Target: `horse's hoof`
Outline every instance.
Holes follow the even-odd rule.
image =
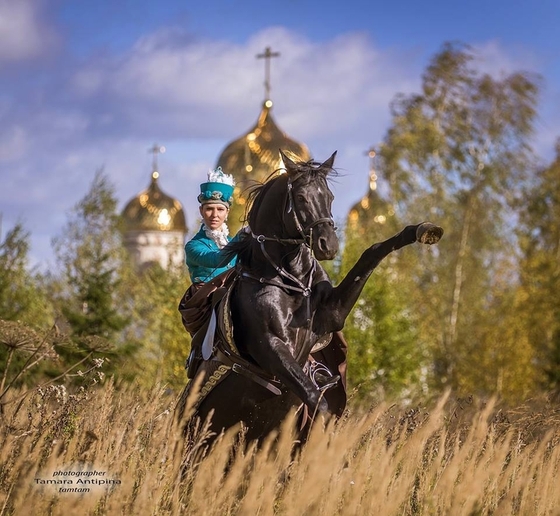
[[[440,227],[428,222],[424,222],[417,227],[416,233],[416,237],[417,241],[424,244],[431,245],[437,243],[441,238],[444,232],[443,228]]]

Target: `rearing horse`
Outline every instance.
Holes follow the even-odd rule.
[[[334,286],[318,261],[333,259],[338,251],[339,245],[331,210],[334,197],[328,185],[328,176],[332,172],[336,152],[323,163],[309,162],[294,162],[281,152],[286,172],[269,180],[253,193],[252,206],[248,214],[249,232],[241,241],[229,245],[227,249],[238,256],[237,267],[238,277],[233,287],[230,298],[234,342],[243,360],[261,369],[278,381],[279,389],[275,395],[247,375],[231,373],[208,392],[197,408],[196,415],[204,419],[212,413],[212,429],[217,432],[242,421],[247,427],[247,439],[255,439],[261,437],[277,426],[291,410],[303,403],[310,412],[337,412],[323,391],[309,373],[306,363],[315,345],[343,328],[346,319],[375,267],[391,252],[415,242],[434,244],[442,237],[443,229],[428,222],[406,227],[396,235],[367,249],[339,285]]]

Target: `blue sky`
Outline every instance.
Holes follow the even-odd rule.
[[[338,149],[337,164],[343,175],[334,186],[334,216],[342,221],[349,208],[366,193],[368,164],[364,151],[381,140],[390,123],[389,104],[396,94],[419,91],[422,71],[447,40],[470,44],[478,57],[477,68],[495,74],[526,71],[540,74],[544,78],[533,147],[545,163],[552,159],[556,139],[560,137],[560,2],[554,0],[515,2],[496,0],[401,2],[306,0],[232,1],[0,0],[0,212],[2,216],[2,236],[19,220],[32,234],[31,262],[45,269],[55,266],[50,240],[61,233],[70,210],[88,190],[96,170],[102,167],[114,183],[121,207],[149,183],[151,158],[147,151],[156,141],[168,149],[160,158],[161,187],[184,203],[189,229],[197,227],[196,189],[227,143],[245,132],[255,123],[264,97],[264,64],[254,56],[270,46],[282,56],[272,62],[271,84],[275,120],[291,137],[305,142],[319,161]]]

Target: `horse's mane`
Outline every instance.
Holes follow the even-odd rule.
[[[266,197],[267,192],[279,181],[287,180],[288,174],[279,172],[284,169],[278,169],[268,176],[263,183],[258,182],[248,187],[247,204],[248,208],[244,220],[251,227],[255,222],[263,201]],[[235,241],[229,243],[222,251],[232,258],[237,255],[239,260],[243,263],[249,263],[251,258],[252,249],[251,242],[253,240],[248,233],[241,233],[240,237]],[[335,169],[320,166],[323,164],[312,160],[305,162],[301,161],[295,163],[298,177],[306,176],[307,178],[312,179],[321,174],[329,176],[337,176]]]

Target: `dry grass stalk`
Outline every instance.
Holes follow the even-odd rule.
[[[117,389],[108,381],[103,388],[69,394],[59,387],[40,390],[19,403],[7,405],[0,428],[2,446],[0,454],[0,516],[25,514],[136,515],[267,515],[298,516],[302,514],[341,515],[429,515],[436,514],[541,515],[559,514],[560,490],[557,480],[560,468],[558,406],[532,415],[527,410],[515,414],[514,423],[502,417],[493,404],[476,407],[458,417],[446,397],[428,411],[401,410],[397,407],[380,406],[365,415],[353,414],[336,424],[320,422],[314,428],[305,447],[293,454],[292,421],[287,421],[280,432],[266,440],[260,449],[242,442],[233,430],[220,437],[210,453],[205,452],[206,427],[200,424],[186,440],[174,413],[176,399],[160,388],[149,392],[127,388]],[[114,484],[79,484],[89,492],[61,492],[60,488],[77,487],[76,483],[69,485],[43,483],[46,479],[74,479],[114,480]],[[54,472],[73,472],[74,477],[54,476]],[[83,478],[84,472],[93,470],[103,474]],[[539,433],[534,426],[535,418],[540,424]]]

